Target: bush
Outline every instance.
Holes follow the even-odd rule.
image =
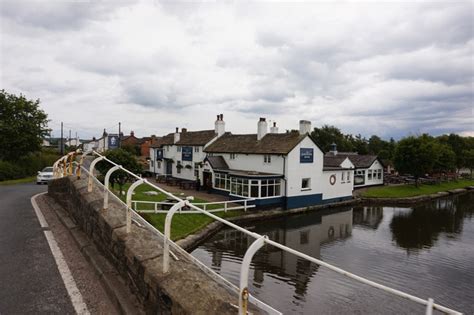
[[[32,153],[24,157],[18,159],[14,162],[2,161],[0,159],[0,181],[15,179],[36,175],[38,171],[42,170],[44,167],[51,166],[60,157],[57,153],[45,151],[46,152],[38,152]]]

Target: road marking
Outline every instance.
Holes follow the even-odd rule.
[[[35,195],[31,198],[31,202],[33,206],[35,212],[39,221],[41,227],[43,228],[47,228],[49,227],[40,209],[37,204],[36,199],[37,197],[41,195],[46,194],[46,192],[42,193],[38,193],[40,194]]]
[[[73,306],[77,314],[84,315],[90,315],[90,314],[79,290],[78,289],[74,279],[69,268],[59,247],[56,241],[52,232],[45,230],[44,233],[54,258],[62,279],[64,283],[69,296],[71,300]],[[49,227],[40,209],[37,204],[36,199],[39,196],[46,193],[41,193],[36,195],[31,198],[31,202],[39,221],[42,228]]]

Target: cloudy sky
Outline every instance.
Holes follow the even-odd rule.
[[[125,134],[133,130],[139,136],[169,133],[176,127],[186,127],[190,130],[212,129],[216,114],[224,113],[227,130],[236,133],[255,133],[258,117],[276,121],[281,130],[298,128],[299,119],[311,120],[314,127],[332,123],[348,133],[399,137],[426,132],[437,135],[452,132],[474,136],[474,30],[473,22],[474,2],[438,1],[431,2],[399,1],[307,1],[295,3],[240,1],[191,2],[157,1],[45,1],[1,0],[0,87],[11,93],[22,93],[32,99],[40,99],[44,110],[49,114],[54,135],[58,136],[59,123],[63,121],[67,129],[84,137],[99,136],[105,127],[110,132],[116,131],[120,120]]]

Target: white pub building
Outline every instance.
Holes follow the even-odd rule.
[[[166,175],[188,180],[197,180],[204,189],[238,199],[245,198],[253,198],[257,206],[269,206],[282,207],[287,209],[307,207],[327,203],[351,199],[353,190],[354,166],[348,158],[326,156],[310,135],[312,123],[304,120],[300,121],[299,131],[280,133],[275,123],[269,130],[265,117],[259,120],[256,134],[233,134],[226,131],[222,114],[217,116],[214,130],[195,131],[179,130],[160,139],[150,150],[150,172],[160,175]]]

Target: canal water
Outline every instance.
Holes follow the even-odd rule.
[[[269,220],[245,226],[250,230],[267,235],[273,240],[369,279],[423,298],[433,297],[435,302],[468,314],[474,314],[474,193],[433,201],[412,207],[390,207],[386,206],[352,207],[293,216],[275,220]],[[424,314],[424,307],[339,275],[327,269],[267,245],[254,256],[249,279],[249,289],[251,294],[286,314]],[[234,230],[226,229],[220,231],[193,251],[192,255],[238,286],[241,259],[253,239]]]

